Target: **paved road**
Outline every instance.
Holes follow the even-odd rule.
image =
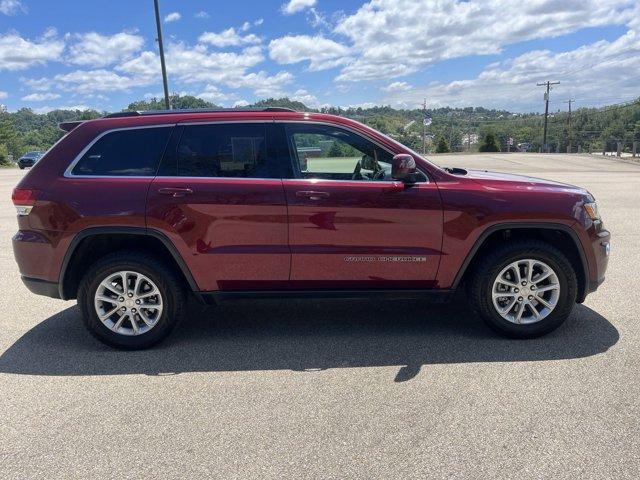
[[[607,282],[581,306],[577,306],[565,326],[547,337],[531,341],[510,341],[493,336],[462,306],[445,308],[413,303],[404,305],[385,302],[266,302],[226,306],[207,311],[194,308],[189,322],[167,342],[152,351],[125,353],[111,350],[94,341],[82,328],[75,304],[32,296],[20,283],[9,245],[16,224],[8,196],[22,174],[13,170],[0,170],[0,273],[2,289],[0,305],[0,478],[124,478],[128,477],[193,478],[206,475],[221,478],[568,478],[637,478],[640,467],[640,315],[638,305],[640,259],[640,166],[597,157],[514,155],[436,157],[437,163],[531,174],[585,186],[597,197],[606,223],[613,233],[613,251]]]

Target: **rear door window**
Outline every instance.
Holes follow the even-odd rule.
[[[279,173],[268,160],[265,124],[259,123],[223,123],[219,124],[186,125],[177,148],[177,175],[185,177],[230,177],[253,178],[279,178]]]
[[[173,127],[154,127],[152,128],[139,128],[113,131],[107,133],[96,141],[74,166],[71,173],[76,176],[151,176],[155,175]]]

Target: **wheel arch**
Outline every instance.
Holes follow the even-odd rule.
[[[125,248],[120,248],[122,242],[126,239],[134,240],[134,247],[150,248],[159,256],[166,258],[164,254],[169,253],[168,259],[172,267],[182,276],[189,288],[193,291],[197,291],[198,287],[192,274],[181,255],[168,237],[159,231],[142,227],[91,227],[77,233],[71,242],[63,260],[60,271],[58,285],[60,297],[65,300],[75,298],[80,280],[82,268],[89,262],[94,262],[106,254]],[[93,246],[99,246],[96,251],[89,248]],[[107,247],[110,243],[112,248]]]
[[[474,270],[474,268],[484,251],[493,247],[496,241],[502,241],[514,237],[519,237],[528,232],[536,238],[551,244],[567,256],[575,271],[578,282],[578,303],[582,303],[588,291],[589,274],[586,254],[577,234],[571,227],[565,224],[549,222],[512,222],[508,223],[501,223],[493,225],[484,230],[478,238],[462,264],[454,280],[452,288],[456,289]],[[554,234],[560,234],[557,241],[552,241]]]

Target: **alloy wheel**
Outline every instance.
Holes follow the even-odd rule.
[[[132,271],[119,271],[108,275],[99,285],[94,296],[94,304],[96,313],[101,322],[110,330],[121,335],[140,335],[146,333],[156,325],[162,314],[163,308],[163,300],[160,291],[155,283],[148,277],[138,272]]]
[[[560,284],[556,272],[548,265],[540,260],[532,259],[521,259],[511,263],[501,270],[494,281],[492,288],[492,302],[498,314],[511,323],[520,324],[530,324],[538,322],[550,315],[557,305],[560,297]]]

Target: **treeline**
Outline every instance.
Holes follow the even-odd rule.
[[[490,148],[506,149],[508,139],[512,137],[514,145],[528,143],[535,152],[542,147],[543,114],[518,114],[503,110],[488,109],[480,107],[454,108],[447,107],[428,110],[434,122],[427,129],[427,151],[476,151],[489,140],[496,145]],[[598,108],[582,108],[572,111],[571,123],[567,112],[555,112],[550,114],[548,128],[548,142],[552,151],[565,152],[570,141],[575,152],[579,144],[583,151],[615,150],[617,142],[622,142],[623,150],[630,151],[634,141],[640,141],[640,98],[633,102]],[[15,159],[30,150],[46,150],[64,134],[57,128],[58,122],[96,118],[108,113],[91,110],[57,110],[43,114],[37,114],[27,107],[14,112],[0,111],[0,163],[6,163],[10,155]],[[369,108],[348,108],[330,107],[319,109],[323,112],[340,115],[355,119],[387,134],[417,151],[422,151],[422,113],[420,109],[406,110],[382,106]],[[215,104],[195,97],[173,94],[170,99],[173,109],[204,108],[216,108]],[[285,98],[261,100],[247,108],[280,107],[290,108],[300,111],[316,111],[299,102]],[[164,99],[153,98],[132,103],[124,110],[147,110],[164,109]]]
[[[506,150],[508,141],[512,139],[513,146],[508,147],[513,151],[518,144],[529,143],[532,151],[537,151],[542,148],[544,118],[542,114],[518,114],[500,110],[469,107],[460,109],[442,108],[429,110],[433,122],[427,129],[427,152],[467,151],[478,151],[484,145],[490,152],[495,148],[489,145],[495,141],[500,150]],[[566,152],[570,142],[574,153],[580,145],[581,151],[612,151],[616,149],[617,142],[621,142],[623,151],[631,151],[634,140],[640,143],[640,98],[632,102],[599,108],[581,108],[573,111],[570,118],[568,112],[551,112],[548,121],[547,143],[551,152]],[[353,118],[382,131],[417,151],[422,151],[422,114],[420,110],[397,110],[390,107],[376,107],[367,109],[351,109],[329,108],[323,111]]]

